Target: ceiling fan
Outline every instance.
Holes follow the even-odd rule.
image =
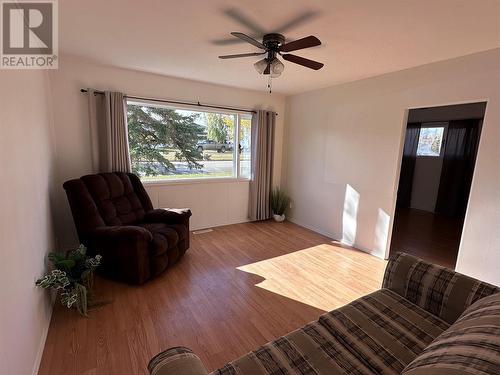
[[[265,34],[261,42],[243,33],[237,32],[233,32],[230,34],[240,39],[261,49],[263,52],[245,53],[241,54],[223,55],[218,57],[221,59],[227,59],[265,55],[264,59],[260,60],[253,65],[259,74],[269,75],[270,78],[276,78],[280,76],[284,69],[284,64],[279,60],[277,56],[281,56],[284,60],[315,70],[320,70],[325,64],[288,53],[294,51],[321,45],[320,40],[314,36],[308,36],[291,42],[285,43],[285,38],[282,34],[274,33]]]

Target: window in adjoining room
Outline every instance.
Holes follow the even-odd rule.
[[[141,179],[147,181],[215,178],[250,178],[250,163],[251,113],[209,111],[191,107],[172,107],[149,102],[127,101],[127,110],[128,132],[130,154],[133,172],[139,175]]]
[[[444,127],[421,127],[420,131],[417,150],[417,156],[424,156],[439,157],[441,153],[442,142],[443,142]]]

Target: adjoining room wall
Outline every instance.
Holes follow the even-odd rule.
[[[387,257],[396,196],[403,139],[406,123],[407,109],[488,100],[457,266],[458,271],[500,285],[498,267],[500,263],[500,239],[497,226],[500,221],[500,146],[500,48],[489,51],[423,66],[368,79],[287,97],[286,185],[293,199],[292,220],[298,223],[348,243],[380,257]]]
[[[46,272],[46,254],[54,248],[50,199],[54,177],[54,155],[52,137],[50,105],[47,73],[42,71],[0,71],[0,154],[2,177],[0,188],[0,247],[1,251],[0,280],[0,374],[23,375],[37,373],[50,321],[52,306],[49,294],[35,286],[35,280]]]
[[[436,204],[441,176],[443,161],[443,155],[437,157],[417,156],[414,173],[411,200],[411,208],[422,210],[434,213]]]
[[[444,152],[442,151],[440,156],[436,157],[422,156],[417,156],[416,160],[414,173],[411,200],[411,208],[434,212],[438,195],[444,156]],[[440,125],[445,128],[443,133],[445,138],[448,126],[447,122]]]
[[[139,96],[191,101],[235,107],[268,109],[278,112],[276,135],[276,150],[274,168],[274,183],[279,185],[281,176],[282,148],[285,100],[282,95],[234,88],[101,65],[89,62],[73,56],[63,56],[59,63],[59,70],[50,72],[50,76],[54,106],[54,119],[56,131],[56,143],[58,147],[58,171],[60,176],[57,188],[56,223],[56,232],[61,248],[67,248],[77,243],[77,237],[62,185],[65,180],[78,177],[91,172],[90,143],[86,94],[79,93],[81,88],[88,87],[104,90],[113,90]],[[248,191],[248,181],[221,181],[210,182],[150,184],[146,187],[156,207],[191,207],[193,211],[192,228],[195,229],[247,221]]]

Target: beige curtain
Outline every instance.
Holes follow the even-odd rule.
[[[252,172],[252,177],[250,183],[249,206],[249,218],[252,220],[264,220],[271,217],[270,196],[272,185],[273,161],[276,113],[268,111],[259,110],[252,118],[251,140],[252,152],[251,164]]]
[[[126,102],[122,93],[104,91],[104,95],[100,94],[96,94],[94,90],[88,88],[89,113],[90,125],[91,147],[92,164],[94,172],[110,172],[114,171],[131,172],[131,166],[129,154],[126,108]]]

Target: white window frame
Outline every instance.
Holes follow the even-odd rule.
[[[233,116],[235,122],[234,126],[233,145],[233,167],[232,169],[233,175],[229,177],[204,177],[182,178],[173,178],[154,180],[141,179],[141,182],[146,185],[186,184],[197,183],[231,182],[246,182],[250,181],[251,177],[241,177],[240,172],[240,155],[239,151],[240,137],[240,123],[243,116],[253,115],[253,114],[246,112],[207,108],[194,105],[173,105],[140,99],[126,99],[126,105],[140,105],[164,108],[173,109],[189,110],[195,112],[200,112],[221,114]]]

